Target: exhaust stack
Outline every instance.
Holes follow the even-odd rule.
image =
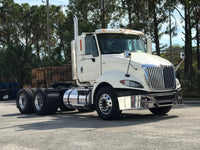
[[[78,36],[78,20],[76,15],[73,16],[74,24],[74,40],[76,40]]]

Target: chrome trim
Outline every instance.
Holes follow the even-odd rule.
[[[177,103],[176,101],[178,100],[178,96],[181,95],[177,92],[170,92],[168,93],[158,93],[147,95],[145,95],[145,98],[143,97],[146,103],[151,103],[154,105],[148,105],[148,108],[161,107],[168,106],[172,106],[176,104]],[[175,97],[171,99],[169,98],[170,99],[158,100],[155,98],[160,96],[173,96]]]
[[[84,89],[80,88],[78,89],[71,89],[66,91],[63,96],[63,101],[66,107],[70,108],[74,106],[85,106],[89,104],[90,104],[90,96],[91,92],[90,89]]]
[[[176,104],[182,104],[182,96],[181,91],[173,91],[175,92],[159,93],[155,93],[147,95],[141,95],[118,97],[119,109],[122,110],[127,110],[134,109],[139,110],[143,108],[152,108],[168,106],[172,106]],[[155,98],[158,97],[160,96],[160,98],[158,99]],[[162,98],[163,96],[163,100]]]
[[[39,111],[42,109],[43,105],[43,97],[39,94],[38,93],[35,97],[34,102],[35,108]]]
[[[99,101],[99,108],[102,113],[106,115],[111,113],[112,109],[112,101],[111,97],[107,94],[104,94],[100,96]]]
[[[23,110],[25,110],[27,103],[27,98],[25,94],[21,93],[19,97],[19,107]]]
[[[146,81],[150,88],[157,90],[159,90],[174,89],[176,86],[176,79],[175,70],[173,65],[161,65],[163,64],[157,65],[152,65],[146,64],[142,66],[144,70],[145,76]]]
[[[72,66],[71,64],[72,70],[72,79],[75,80],[77,79],[77,67],[76,52],[76,44],[74,40],[71,42],[71,60],[72,64],[71,62]]]

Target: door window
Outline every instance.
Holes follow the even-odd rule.
[[[93,57],[97,57],[98,56],[98,52],[95,40],[95,37],[91,36],[92,37],[86,37],[85,40],[85,55],[92,55]]]

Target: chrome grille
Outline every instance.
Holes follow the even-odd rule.
[[[156,89],[166,89],[175,88],[175,74],[174,67],[172,66],[143,66],[144,68],[146,77],[149,84],[151,88]]]

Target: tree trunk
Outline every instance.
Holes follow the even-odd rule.
[[[192,29],[191,25],[190,10],[190,6],[186,1],[185,6],[185,67],[184,71],[186,76],[187,74],[188,80],[189,78],[191,82],[192,80],[193,69],[192,62],[193,62],[192,59],[192,40],[191,29]]]
[[[160,55],[160,50],[159,41],[158,28],[158,23],[156,13],[156,2],[154,5],[154,35],[156,47],[156,52],[159,57]]]
[[[132,27],[132,18],[131,13],[132,15],[131,10],[131,6],[130,1],[127,1],[127,4],[128,16],[129,21],[128,19],[129,22],[128,27],[129,28],[131,29]]]
[[[185,63],[184,70],[185,74],[188,74],[189,70],[188,59],[188,13],[187,8],[185,3],[185,10],[184,8],[185,14]]]
[[[188,39],[189,41],[188,40],[189,47],[188,51],[189,49],[189,56],[188,54],[189,58],[189,63],[188,61],[189,65],[189,75],[190,79],[192,79],[193,69],[193,65],[192,67],[193,60],[192,59],[193,55],[192,52],[193,54],[192,49],[192,36],[191,31],[192,33],[191,29],[192,31],[191,23],[190,10],[189,11],[190,8],[189,6],[188,11],[189,12],[188,17],[189,31],[188,35],[189,33],[188,37],[190,38]]]
[[[200,60],[199,47],[200,42],[199,35],[200,37],[199,32],[199,21],[197,17],[196,20],[196,37],[197,47],[195,48],[197,48],[196,52],[197,62],[197,69],[200,70]]]
[[[40,51],[39,42],[37,38],[36,43],[37,41],[36,46],[36,50],[37,48],[36,52],[39,59],[40,57]]]
[[[102,28],[106,28],[105,17],[105,4],[104,0],[102,0],[101,3],[101,13],[102,11],[101,16],[101,22]]]

